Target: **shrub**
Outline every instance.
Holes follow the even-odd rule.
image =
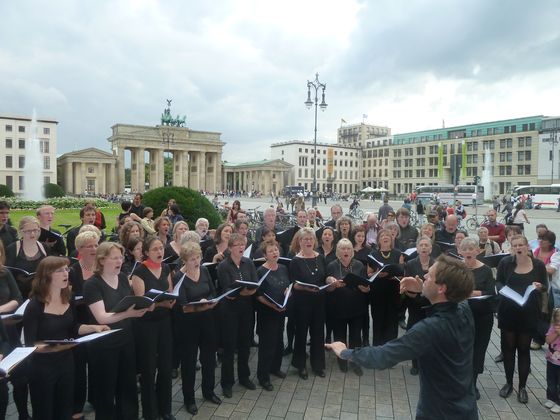
[[[172,198],[176,200],[183,216],[188,223],[190,228],[194,230],[195,224],[197,219],[203,217],[209,220],[210,228],[216,228],[222,221],[222,219],[209,200],[198,192],[184,187],[161,187],[149,191],[143,195],[143,204],[154,209],[154,218],[158,216],[167,206],[168,200]]]
[[[42,205],[48,204],[53,206],[57,209],[81,209],[85,204],[86,199],[82,198],[64,197],[52,198],[40,201],[25,200],[13,197],[6,199],[12,209],[36,209]],[[112,204],[106,200],[98,199],[94,199],[97,208],[104,208],[109,206]]]
[[[48,199],[49,198],[63,197],[65,196],[65,192],[62,187],[56,184],[50,183],[44,185],[44,197]]]
[[[14,195],[13,191],[6,185],[2,184],[0,184],[0,197],[13,197]]]

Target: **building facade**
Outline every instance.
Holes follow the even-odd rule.
[[[222,181],[223,179],[222,191],[258,191],[264,194],[281,194],[284,188],[288,183],[290,171],[293,165],[279,159],[273,160],[265,160],[253,162],[239,163],[237,164],[224,162],[222,166]]]
[[[56,161],[57,133],[58,122],[51,119],[37,118],[36,123],[36,133],[32,133],[34,125],[30,117],[0,115],[0,184],[5,184],[17,195],[23,195],[26,183],[40,181],[42,186],[47,183],[57,183]],[[41,162],[32,162],[35,168],[42,168],[41,174],[33,173],[26,176],[25,167],[31,163],[26,161],[33,155],[40,156]],[[32,153],[30,149],[33,145],[32,138],[38,139],[40,151]]]
[[[360,148],[338,144],[317,143],[317,171],[316,175],[317,185],[317,190],[321,192],[330,192],[344,194],[349,194],[357,192],[360,186]],[[314,143],[302,141],[290,141],[271,144],[271,158],[282,160],[293,165],[288,178],[288,185],[302,185],[307,191],[311,191],[313,183],[313,173],[315,164],[314,155]]]
[[[363,123],[359,124],[342,125],[337,131],[337,143],[341,145],[347,145],[357,147],[366,147],[367,141],[376,138],[382,138],[391,136],[391,130],[389,127],[373,125]]]
[[[113,154],[94,148],[89,148],[64,154],[58,158],[57,162],[59,178],[59,182],[67,194],[87,194],[91,195],[104,194],[117,194],[122,192],[117,184],[116,167],[117,159]]]

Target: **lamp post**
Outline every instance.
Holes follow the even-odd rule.
[[[170,150],[170,145],[175,143],[174,142],[174,134],[171,130],[170,126],[164,126],[161,133],[162,133],[162,144],[167,145],[166,151],[168,155],[167,157],[169,158]],[[163,167],[164,175],[164,182],[165,180],[165,162],[164,165],[164,169]],[[173,163],[172,165],[172,169],[171,176],[173,173]],[[171,178],[172,180],[172,175]]]
[[[316,171],[317,163],[317,110],[318,104],[322,111],[323,111],[327,108],[327,104],[325,102],[325,94],[326,84],[319,81],[318,77],[318,73],[316,73],[316,77],[314,81],[307,81],[308,93],[308,97],[305,104],[309,110],[315,104],[314,123],[314,158],[313,175],[312,198],[312,205],[314,208],[317,204],[317,169]],[[318,93],[321,88],[322,92],[322,100],[319,105],[318,102]],[[313,102],[311,95],[313,87],[315,94]]]

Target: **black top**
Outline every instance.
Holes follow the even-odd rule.
[[[254,263],[249,259],[242,256],[239,267],[234,263],[230,257],[228,257],[218,264],[217,270],[218,278],[219,292],[223,293],[231,289],[238,287],[236,280],[250,281],[257,283],[258,279]],[[231,304],[234,303],[238,305],[246,304],[250,305],[252,300],[252,296],[238,296],[234,301],[228,300],[226,301]]]
[[[25,310],[23,319],[25,342],[27,346],[33,345],[37,342],[50,339],[59,340],[74,338],[78,335],[79,325],[76,320],[74,304],[70,302],[69,306],[65,312],[61,315],[45,313],[45,304],[35,299],[37,298],[32,298],[27,306]]]
[[[473,269],[472,271],[474,278],[474,290],[479,290],[483,296],[487,295],[494,296],[496,293],[496,287],[493,273],[491,268],[483,264],[481,267]],[[485,299],[469,299],[468,302],[474,317],[480,314],[485,314],[492,313],[494,309],[494,298],[487,298]]]
[[[103,301],[106,313],[110,313],[115,306],[125,297],[133,294],[127,276],[121,273],[118,277],[118,284],[116,289],[111,288],[100,275],[95,274],[84,284],[84,301],[88,306],[99,301]],[[100,341],[105,345],[110,346],[121,346],[127,339],[132,337],[131,332],[132,320],[128,318],[109,325],[110,329],[123,329],[127,335],[118,332],[114,333]],[[91,323],[99,325],[94,316]]]
[[[442,230],[437,230],[435,234],[435,240],[440,242],[449,243],[453,244],[455,240],[455,236],[457,231],[451,233],[444,229]]]
[[[208,247],[204,253],[203,262],[212,262],[214,257],[218,252],[216,247],[217,246],[213,245],[209,247]],[[226,258],[230,255],[230,251],[228,247],[224,252],[224,257]]]
[[[369,246],[365,245],[363,248],[358,251],[354,253],[354,259],[355,259],[361,262],[365,265],[367,264],[367,256],[372,252],[372,248]]]
[[[24,252],[23,249],[22,241],[12,243],[6,250],[6,266],[22,269],[30,273],[35,273],[40,261],[47,256],[46,255],[39,246],[39,242],[37,242],[37,253],[32,257],[27,257]],[[29,296],[32,282],[34,276],[25,274],[26,273],[16,270],[11,270],[22,295],[26,300]],[[19,242],[19,253],[17,250],[17,245]]]
[[[164,253],[164,258],[167,263],[170,263],[176,260],[179,256],[172,247],[169,241],[165,246]]]
[[[23,300],[14,278],[9,270],[2,268],[0,271],[0,305],[3,305],[13,300],[17,301],[20,306]]]
[[[67,251],[67,255],[69,256],[76,250],[75,245],[75,240],[78,234],[80,229],[83,225],[84,224],[80,224],[79,226],[73,228],[68,231],[66,239]]]
[[[400,306],[400,287],[397,281],[385,277],[376,279],[371,287],[371,297],[377,301],[382,301],[387,305]],[[375,248],[370,254],[377,260],[385,264],[399,264],[402,253],[398,249],[394,248],[389,252],[381,251]]]
[[[335,319],[346,319],[364,315],[367,311],[367,306],[368,294],[360,291],[357,287],[346,284],[346,286],[327,292],[327,310]],[[356,259],[352,259],[349,267],[344,267],[340,261],[337,259],[327,265],[327,270],[326,275],[335,277],[337,279],[343,279],[346,274],[351,273],[367,278],[366,270],[364,264]]]
[[[138,205],[140,206],[135,206],[133,203],[130,210],[130,213],[134,213],[138,215],[141,219],[142,218],[144,217],[143,213],[145,206],[142,204]]]
[[[181,303],[194,302],[199,301],[202,299],[211,299],[215,297],[216,293],[212,279],[206,267],[201,266],[199,280],[195,281],[193,280],[184,273],[180,271],[176,273],[173,282],[175,286],[184,276],[183,282],[179,290],[179,296],[178,301]]]
[[[478,419],[477,409],[472,378],[473,368],[474,320],[467,304],[447,302],[434,305],[427,310],[428,317],[414,325],[406,334],[383,345],[343,351],[341,356],[367,368],[386,369],[406,360],[417,359],[420,372],[420,393],[416,413],[417,419],[452,419],[473,420]]]
[[[326,265],[324,256],[320,254],[316,257],[312,258],[306,258],[295,256],[292,260],[289,267],[290,277],[293,281],[298,281],[321,286],[325,285],[326,275]]]
[[[66,256],[66,248],[63,237],[59,231],[51,228],[47,229],[41,228],[41,233],[38,241],[43,243],[48,254],[48,255],[61,256]],[[56,234],[56,240],[52,246],[46,243],[48,239],[50,243],[54,241],[49,240],[49,231]],[[51,237],[54,235],[50,235]]]
[[[170,274],[170,270],[167,264],[162,264],[161,274],[157,279],[145,264],[138,264],[132,275],[139,277],[144,282],[145,294],[151,289],[156,289],[162,291],[167,292],[169,288],[168,278]],[[170,316],[170,309],[157,306],[152,312],[148,312],[142,317],[137,320],[140,322],[160,320]]]
[[[83,298],[75,300],[76,306],[76,314],[78,322],[86,324],[92,323],[92,316],[87,306],[84,301],[83,296],[83,291],[85,280],[83,277],[82,269],[78,261],[70,266],[69,277],[69,282],[72,287],[72,291],[74,298],[78,296]]]
[[[323,256],[325,260],[325,264],[327,265],[336,260],[337,259],[336,254],[336,247],[333,241],[333,246],[331,251],[329,254],[325,254],[325,251],[322,246],[321,246],[317,248],[317,252]]]
[[[11,244],[18,241],[18,237],[16,229],[11,226],[7,224],[4,224],[0,230],[0,239],[3,243],[5,250]]]
[[[124,259],[123,263],[121,267],[121,272],[125,274],[129,277],[131,276],[133,272],[136,268],[138,266],[142,263],[141,262],[137,262],[133,256],[128,252],[125,252]]]
[[[256,295],[259,296],[266,294],[279,303],[283,302],[285,297],[284,292],[291,282],[289,276],[289,272],[287,267],[280,264],[276,270],[271,270],[261,285],[257,290]],[[261,278],[270,270],[262,265],[257,271],[258,278]]]

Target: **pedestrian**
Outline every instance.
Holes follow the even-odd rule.
[[[551,412],[556,414],[560,413],[560,398],[559,394],[560,378],[560,308],[556,308],[553,312],[550,327],[546,335],[546,343],[548,344],[548,348],[545,357],[547,361],[546,364],[546,372],[547,388],[546,392],[547,396],[547,400],[544,405],[549,408]]]

